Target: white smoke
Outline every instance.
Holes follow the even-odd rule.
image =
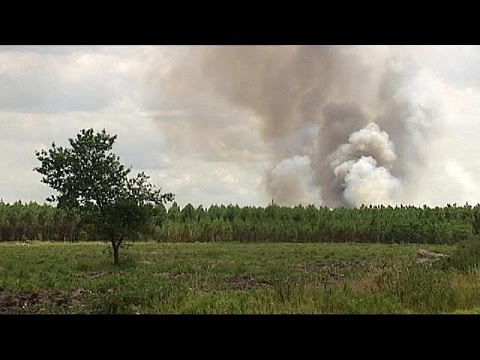
[[[381,130],[376,123],[369,123],[366,127],[350,135],[347,144],[340,145],[338,149],[328,157],[329,162],[335,178],[333,184],[334,188],[342,194],[347,203],[352,206],[359,206],[363,204],[393,204],[393,194],[399,189],[400,181],[389,172],[396,158],[394,146],[386,132]]]
[[[381,166],[377,166],[375,159],[370,156],[363,156],[357,160],[350,160],[339,165],[333,171],[337,181],[343,185],[343,194],[348,204],[357,207],[364,204],[378,205],[382,204],[387,205],[391,205],[395,203],[394,196],[397,192],[400,186],[400,182],[397,178],[393,177],[387,169]]]
[[[308,156],[292,156],[294,157],[285,159],[278,163],[269,173],[268,185],[272,194],[276,194],[274,201],[282,205],[292,206],[300,204],[313,203],[317,203],[321,202],[318,189],[314,186],[312,174],[311,163]]]
[[[372,156],[379,163],[391,166],[396,157],[393,143],[390,141],[389,136],[385,131],[381,131],[378,125],[372,122],[362,129],[351,134],[348,139],[349,143],[347,144],[342,144],[334,153],[330,155],[331,161],[331,166],[335,168],[344,162],[364,156]]]

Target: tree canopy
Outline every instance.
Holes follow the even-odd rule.
[[[174,195],[170,193],[163,193],[148,182],[149,177],[143,171],[130,178],[131,169],[121,164],[119,156],[111,152],[117,136],[108,134],[105,129],[96,133],[93,128],[81,130],[75,138],[69,138],[70,148],[59,147],[53,142],[49,150],[36,151],[35,154],[41,165],[33,169],[43,175],[42,182],[48,185],[59,193],[46,199],[51,202],[57,202],[57,207],[68,209],[79,209],[87,220],[106,240],[111,242],[114,254],[114,262],[119,263],[118,249],[124,240],[133,239],[144,228],[144,224],[148,221],[152,205],[173,201]]]

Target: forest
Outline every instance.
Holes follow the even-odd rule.
[[[359,208],[335,208],[317,207],[313,205],[289,207],[280,206],[273,203],[265,207],[229,205],[213,205],[206,209],[201,206],[195,207],[189,204],[182,208],[175,202],[168,209],[162,204],[149,206],[149,222],[138,234],[137,240],[164,242],[289,242],[380,243],[392,244],[397,243],[450,244],[469,239],[480,231],[480,206],[449,204],[445,207],[383,206],[363,206]],[[24,203],[18,201],[12,204],[0,202],[0,241],[59,241],[66,242],[89,241],[101,241],[93,227],[87,224],[79,213],[74,210],[58,208],[48,204],[39,204],[34,202]]]

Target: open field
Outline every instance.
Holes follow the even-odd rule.
[[[138,243],[121,250],[121,266],[112,265],[109,245],[102,243],[61,243],[35,242],[28,244],[13,242],[0,244],[0,313],[74,313],[107,314],[226,313],[242,314],[303,313],[310,314],[333,313],[478,313],[480,308],[480,271],[476,269],[462,272],[442,267],[442,262],[417,264],[417,250],[422,249],[450,254],[456,249],[453,245],[330,244],[256,243]]]

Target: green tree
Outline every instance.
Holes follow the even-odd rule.
[[[119,263],[119,248],[124,240],[133,240],[145,227],[151,213],[152,205],[173,200],[174,195],[170,193],[163,194],[147,181],[149,177],[142,172],[135,177],[129,177],[131,170],[120,163],[120,158],[111,151],[117,136],[106,133],[105,129],[97,133],[92,129],[82,129],[75,139],[69,139],[70,148],[57,147],[54,142],[49,150],[36,151],[35,155],[42,165],[33,169],[43,175],[41,182],[45,183],[58,192],[57,196],[53,195],[46,200],[57,203],[57,208],[74,209],[79,209],[87,223],[93,224],[98,234],[112,245],[114,261],[115,265]]]

